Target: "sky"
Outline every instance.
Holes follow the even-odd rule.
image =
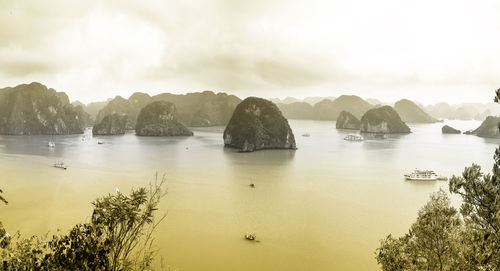
[[[164,92],[181,93],[209,90],[234,94],[242,98],[249,96],[278,97],[338,96],[348,94],[390,102],[405,98],[429,104],[444,101],[451,103],[474,102],[491,102],[496,89],[500,88],[500,1],[492,0],[468,1],[462,0],[307,0],[258,0],[248,1],[226,0],[194,0],[172,1],[88,0],[84,1],[62,0],[0,0],[0,88],[36,81],[68,94],[70,99],[86,102],[103,100],[119,95],[126,97],[137,91],[155,94]]]

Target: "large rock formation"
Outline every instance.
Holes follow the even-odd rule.
[[[411,131],[409,127],[403,122],[397,112],[390,106],[385,106],[377,108],[371,109],[366,112],[361,119],[361,132],[372,133],[410,133]]]
[[[86,117],[81,109],[78,109],[71,105],[66,94],[62,92],[57,92],[53,89],[49,89],[44,85],[35,82],[35,83],[19,85],[13,88],[9,87],[0,89],[0,134],[23,135],[48,134],[58,135],[61,134],[76,134],[83,133],[86,123]]]
[[[295,149],[296,145],[294,135],[289,125],[287,120],[282,114],[278,107],[272,102],[264,99],[253,97],[249,97],[240,103],[236,108],[224,132],[223,136],[225,145],[231,147],[239,149],[246,152],[263,149]]]
[[[499,129],[500,117],[488,116],[477,129],[476,129],[471,133],[480,137],[495,138],[500,138],[500,131]]]
[[[360,120],[350,113],[346,111],[342,111],[337,119],[336,124],[336,128],[339,129],[352,129],[359,130],[361,124]]]
[[[405,99],[403,99],[397,102],[396,101],[394,108],[404,122],[417,123],[434,123],[439,121],[432,117],[424,111],[417,105],[412,101]]]
[[[446,125],[445,124],[442,128],[442,133],[445,134],[461,134],[461,131],[454,128],[450,126]]]
[[[191,136],[194,134],[183,125],[177,121],[175,113],[176,109],[175,105],[169,102],[161,101],[157,101],[149,104],[140,111],[135,129],[136,131],[136,135],[143,136]]]
[[[93,127],[92,131],[93,135],[117,135],[124,134],[126,130],[127,116],[118,114],[114,114],[105,116],[102,120]]]
[[[96,119],[99,121],[105,116],[115,113],[126,114],[128,117],[127,127],[131,129],[135,127],[139,113],[144,106],[154,101],[166,101],[175,104],[176,110],[176,114],[178,121],[187,126],[219,126],[227,124],[236,106],[241,100],[233,95],[228,95],[224,93],[216,93],[209,91],[205,91],[200,93],[190,93],[183,95],[165,93],[153,96],[143,93],[134,93],[129,99],[125,99],[119,96],[109,102],[99,113]]]

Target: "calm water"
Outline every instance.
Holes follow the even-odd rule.
[[[167,219],[156,233],[160,254],[168,265],[181,270],[378,270],[373,254],[379,240],[389,233],[403,234],[415,218],[417,210],[427,201],[429,193],[443,187],[447,190],[447,182],[411,182],[403,180],[402,175],[416,168],[431,169],[442,175],[458,174],[474,161],[490,172],[494,150],[500,141],[463,135],[441,135],[441,124],[410,125],[414,133],[407,135],[394,135],[386,139],[349,142],[342,140],[349,131],[337,131],[333,122],[291,121],[291,125],[296,137],[298,151],[280,150],[239,153],[223,148],[222,127],[194,129],[195,136],[184,138],[159,138],[137,137],[133,134],[101,138],[105,144],[97,145],[97,139],[87,133],[88,140],[82,141],[82,136],[57,136],[55,149],[47,149],[48,136],[0,136],[0,185],[11,204],[7,206],[0,205],[1,220],[9,231],[13,232],[18,229],[24,234],[40,234],[58,229],[67,230],[73,225],[88,220],[92,209],[90,202],[97,197],[114,192],[117,186],[124,193],[131,188],[145,185],[154,178],[155,172],[167,174],[168,195],[162,203],[161,212],[168,212]],[[481,123],[473,121],[447,121],[453,127],[464,130],[476,128]],[[253,243],[242,239],[245,232],[255,232],[262,243]],[[66,171],[53,168],[52,163],[57,160],[63,161],[70,166]],[[247,186],[252,182],[256,184],[255,190]],[[301,137],[306,131],[311,137]]]

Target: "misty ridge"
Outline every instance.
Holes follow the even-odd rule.
[[[197,92],[182,94],[163,93],[151,96],[142,92],[136,92],[127,98],[119,96],[103,101],[95,101],[86,105],[78,101],[70,102],[70,98],[63,92],[58,92],[42,84],[36,82],[0,89],[0,134],[82,134],[85,128],[94,125],[94,134],[99,135],[123,134],[127,130],[135,130],[140,111],[152,103],[161,101],[171,103],[170,115],[178,122],[179,129],[188,130],[179,126],[195,127],[227,126],[235,109],[242,101],[239,97],[222,92],[216,93],[212,91]],[[489,123],[500,113],[500,105],[493,103],[484,104],[474,103],[466,103],[458,105],[450,105],[446,103],[439,103],[432,105],[423,105],[404,98],[392,104],[372,98],[366,99],[353,95],[342,95],[338,97],[312,97],[301,99],[289,97],[282,99],[268,99],[276,105],[286,119],[337,121],[337,128],[345,128],[339,120],[345,121],[342,112],[351,114],[353,121],[360,121],[365,113],[371,109],[386,106],[392,107],[404,123],[430,123],[441,122],[445,119],[452,120],[475,120],[484,121],[491,117],[482,126],[490,127]],[[468,131],[467,133],[490,137],[498,136],[496,132],[486,133]],[[183,132],[180,134],[189,134],[192,132]]]

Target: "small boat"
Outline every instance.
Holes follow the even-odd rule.
[[[310,134],[309,133],[305,133],[301,135],[304,137],[310,137]]]
[[[56,168],[58,168],[66,170],[67,168],[67,166],[62,162],[57,162],[52,165]]]
[[[255,184],[253,183],[252,182],[249,186],[252,188],[255,188]]]
[[[447,180],[447,178],[443,176],[438,176],[434,171],[430,170],[421,170],[415,169],[412,173],[408,174],[405,174],[404,176],[406,180],[426,181],[443,180]]]
[[[357,134],[348,134],[344,139],[344,140],[351,141],[363,141],[364,139],[361,135]]]
[[[256,235],[254,234],[247,234],[244,236],[246,240],[253,241],[256,239]]]
[[[51,148],[55,148],[55,142],[51,140],[51,141],[48,142],[48,147]]]
[[[100,140],[99,139],[97,143],[99,144],[103,144],[104,142]]]

